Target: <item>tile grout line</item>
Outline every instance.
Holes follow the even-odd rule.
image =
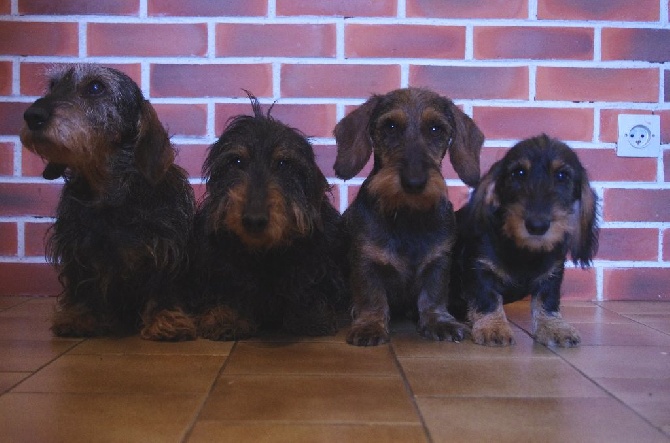
[[[211,395],[218,380],[221,378],[222,374],[226,367],[232,354],[235,350],[239,342],[236,340],[224,360],[217,374],[215,375],[211,384],[199,406],[195,412],[193,418],[187,426],[187,428],[180,441],[186,443],[190,438],[200,418],[200,416],[207,401]]]
[[[409,399],[418,417],[425,436],[429,443],[434,443],[428,427],[418,405],[410,383],[396,353],[395,348],[391,342],[388,345],[395,364],[403,382],[406,394],[409,396]]]

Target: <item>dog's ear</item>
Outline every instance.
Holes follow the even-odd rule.
[[[586,173],[584,170],[581,175],[580,195],[579,199],[575,202],[575,224],[570,247],[571,258],[574,264],[584,268],[589,266],[598,249],[598,239],[599,229],[597,223],[597,213],[598,201],[597,196],[591,187]]]
[[[476,186],[468,204],[468,217],[470,221],[475,222],[480,225],[490,219],[491,213],[497,209],[500,205],[497,193],[496,184],[503,170],[502,161],[497,161]]]
[[[142,100],[140,107],[140,114],[138,124],[138,135],[134,145],[135,162],[138,169],[150,183],[155,184],[160,180],[174,161],[174,150],[170,142],[169,137],[165,129],[161,123],[152,105],[147,100]]]
[[[463,182],[468,185],[474,187],[479,182],[480,176],[480,152],[485,138],[483,134],[471,118],[464,113],[454,104],[450,102],[450,110],[454,118],[455,127],[456,126],[449,149],[449,154],[450,160],[454,169]]]
[[[369,132],[369,124],[372,113],[374,109],[379,102],[380,96],[374,96],[343,118],[336,126],[333,131],[337,145],[337,156],[334,166],[334,170],[337,177],[347,180],[351,178],[360,172],[370,158],[372,151],[372,143]]]

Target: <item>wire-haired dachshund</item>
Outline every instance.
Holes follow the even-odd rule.
[[[356,198],[344,214],[345,229],[350,239],[350,278],[353,301],[353,323],[347,338],[348,343],[360,346],[373,346],[389,341],[389,320],[392,313],[411,313],[418,318],[418,333],[429,339],[460,341],[468,334],[467,327],[453,318],[447,309],[452,247],[456,239],[456,229],[453,208],[447,196],[447,187],[441,172],[441,162],[447,152],[458,175],[467,185],[475,185],[479,178],[479,155],[484,137],[473,121],[448,99],[426,89],[410,88],[373,96],[339,122],[334,131],[338,149],[334,170],[339,178],[348,179],[359,173],[374,152],[373,169],[362,185]]]
[[[318,336],[336,333],[336,309],[344,300],[346,292],[341,270],[342,253],[341,216],[328,199],[329,185],[316,163],[312,147],[303,134],[264,113],[257,99],[249,94],[253,109],[253,116],[241,115],[232,119],[216,143],[210,147],[203,169],[206,180],[206,194],[196,214],[196,247],[193,271],[198,293],[196,297],[199,335],[212,340],[235,340],[255,335],[261,331],[281,329],[295,335]]]
[[[140,330],[143,338],[159,340],[195,339],[195,324],[178,305],[181,295],[179,287],[187,262],[187,250],[195,206],[193,193],[185,172],[174,164],[175,151],[154,110],[131,78],[116,70],[91,64],[66,67],[51,72],[48,92],[25,111],[21,139],[24,145],[47,161],[43,176],[47,179],[65,178],[65,182],[48,242],[48,255],[59,269],[59,278],[64,287],[51,329],[58,336],[124,335]]]
[[[585,170],[574,151],[560,141],[542,135],[518,143],[484,176],[465,207],[458,211],[459,241],[455,251],[455,266],[450,308],[458,318],[467,317],[472,324],[472,337],[476,343],[492,346],[506,346],[515,342],[503,309],[503,304],[519,300],[530,294],[534,337],[541,344],[567,347],[579,345],[580,335],[576,329],[563,320],[559,311],[560,291],[564,273],[564,265],[568,252],[575,265],[589,266],[597,249],[598,229],[597,222],[597,197],[591,187]]]

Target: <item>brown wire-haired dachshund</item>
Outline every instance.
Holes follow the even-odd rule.
[[[43,176],[47,179],[65,178],[55,221],[50,231],[47,254],[59,269],[59,279],[64,287],[51,330],[58,336],[123,335],[141,331],[142,338],[160,340],[191,339],[195,337],[195,324],[179,306],[179,285],[186,266],[186,256],[194,209],[194,196],[184,171],[173,164],[175,152],[154,110],[133,80],[119,71],[95,65],[75,65],[51,72],[48,92],[25,111],[21,139],[24,145],[47,161]]]
[[[476,343],[492,346],[506,346],[515,342],[503,309],[503,304],[519,300],[530,293],[534,338],[542,344],[567,347],[579,345],[580,339],[578,331],[562,319],[559,309],[560,293],[566,257],[569,252],[573,262],[583,268],[589,265],[597,249],[598,228],[596,222],[597,198],[591,187],[585,170],[574,151],[561,142],[544,135],[522,141],[509,150],[503,159],[494,164],[478,185],[468,204],[457,213],[460,237],[455,252],[455,267],[450,307],[459,319],[467,316],[472,325],[472,337]]]
[[[340,215],[327,198],[330,187],[316,163],[312,147],[303,134],[262,112],[259,102],[250,94],[254,116],[240,115],[231,120],[217,142],[210,147],[203,169],[206,180],[206,194],[196,214],[196,247],[193,273],[198,289],[195,311],[199,313],[198,334],[211,340],[233,340],[252,336],[262,331],[282,329],[290,334],[312,336],[334,334],[336,330],[336,309],[346,296],[345,285],[341,273],[342,238],[340,231]]]
[[[360,171],[374,152],[374,167],[362,185],[356,198],[344,214],[345,229],[350,237],[350,277],[353,300],[353,323],[347,338],[348,343],[360,346],[373,346],[389,341],[389,321],[392,312],[418,314],[418,333],[429,339],[460,341],[468,334],[467,327],[453,318],[447,309],[452,246],[457,238],[453,207],[447,197],[447,188],[441,172],[442,159],[448,151],[454,169],[466,184],[475,185],[479,178],[479,155],[484,137],[472,120],[461,111],[448,99],[426,89],[409,88],[396,90],[384,95],[375,95],[340,121],[334,130],[338,151],[334,168],[338,178],[349,179]]]

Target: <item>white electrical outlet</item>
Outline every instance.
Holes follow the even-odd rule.
[[[656,115],[642,114],[618,114],[618,132],[617,155],[625,157],[658,157],[660,153],[660,116]]]

